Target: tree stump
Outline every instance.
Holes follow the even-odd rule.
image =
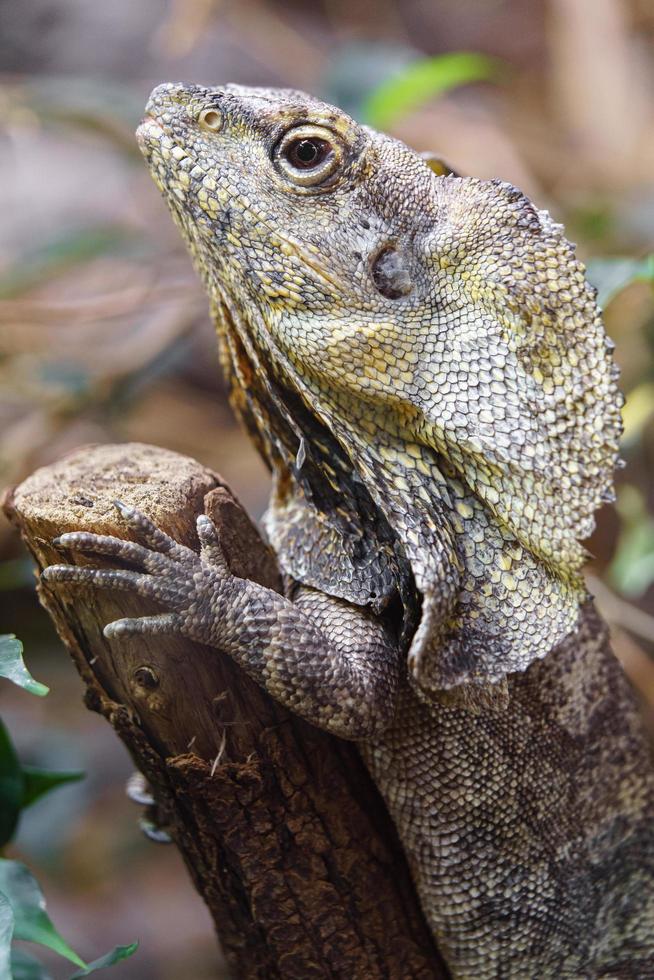
[[[280,707],[223,653],[177,637],[147,636],[108,642],[101,630],[112,619],[156,613],[155,605],[125,594],[40,585],[39,593],[86,686],[86,704],[109,720],[151,786],[162,817],[212,915],[225,954],[236,977],[297,980],[326,977],[359,980],[425,978],[440,980],[448,976],[423,918],[395,830],[353,744],[328,735]],[[6,496],[5,511],[21,533],[40,570],[48,564],[71,560],[71,554],[53,546],[51,539],[71,529],[129,537],[112,502],[116,498],[140,509],[168,534],[196,549],[195,517],[204,510],[216,521],[232,572],[278,590],[282,587],[274,556],[220,477],[186,456],[139,444],[88,447],[39,470]],[[102,566],[106,559],[74,557],[75,561]]]

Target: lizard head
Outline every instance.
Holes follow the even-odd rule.
[[[216,88],[164,83],[152,92],[137,138],[155,179],[190,245],[203,277],[214,296],[234,292],[241,303],[245,290],[268,320],[299,309],[308,316],[339,310],[379,312],[380,298],[397,299],[413,291],[413,277],[422,274],[420,268],[409,268],[411,251],[402,251],[401,240],[429,227],[427,215],[422,217],[418,201],[428,194],[432,175],[423,161],[407,148],[355,123],[347,114],[300,92],[245,88],[232,85]]]
[[[314,503],[330,483],[341,497],[332,509],[356,521],[351,482],[335,473],[338,452],[390,521],[397,528],[420,590],[426,595],[428,580],[443,576],[442,541],[455,541],[450,580],[458,581],[463,567],[477,569],[469,594],[484,595],[481,553],[509,583],[516,580],[511,564],[522,547],[562,582],[572,583],[585,555],[579,542],[593,530],[595,509],[610,495],[620,427],[620,403],[610,352],[593,293],[560,226],[508,183],[439,175],[406,145],[358,124],[342,111],[297,91],[167,84],[154,89],[138,132],[139,144],[208,288],[226,345],[235,401],[273,467],[290,474]],[[496,550],[477,547],[482,523],[498,528]]]

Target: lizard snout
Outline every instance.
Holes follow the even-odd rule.
[[[212,104],[215,102],[216,89],[210,90],[205,87],[181,82],[173,82],[160,84],[152,90],[145,108],[146,115],[156,119],[163,118],[165,122],[167,117],[178,114],[180,109],[190,109],[190,117],[188,121],[192,121],[197,114],[194,110],[194,106],[206,105],[209,98]]]
[[[145,108],[146,114],[155,116],[162,111],[173,106],[186,104],[190,98],[202,91],[199,86],[187,84],[180,82],[158,84],[152,91]]]

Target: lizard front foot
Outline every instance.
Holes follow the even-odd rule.
[[[162,603],[166,611],[155,615],[115,620],[103,629],[109,638],[147,634],[172,633],[216,648],[231,657],[276,700],[320,727],[346,738],[366,738],[388,726],[393,716],[400,674],[397,644],[386,624],[365,611],[312,590],[295,604],[281,595],[254,582],[232,575],[222,552],[217,531],[210,519],[202,514],[196,521],[201,548],[199,554],[171,539],[140,512],[117,503],[119,511],[138,540],[134,541],[84,532],[68,532],[56,539],[56,544],[78,552],[108,556],[133,568],[105,569],[53,564],[41,573],[46,582],[121,590]]]
[[[61,583],[118,590],[153,599],[162,604],[167,611],[156,615],[115,620],[104,627],[104,635],[109,638],[130,636],[138,634],[175,633],[199,642],[213,643],[215,636],[217,606],[228,590],[232,577],[221,548],[216,527],[205,514],[197,517],[197,531],[201,547],[200,554],[177,542],[162,531],[140,511],[116,501],[115,505],[128,526],[138,538],[137,543],[116,537],[85,532],[68,532],[55,539],[54,544],[77,552],[108,556],[135,566],[138,570],[89,568],[69,565],[53,565],[44,569],[42,577],[48,584]]]

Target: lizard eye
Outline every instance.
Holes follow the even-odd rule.
[[[282,137],[275,148],[273,158],[278,170],[294,184],[306,187],[324,184],[336,171],[342,162],[344,154],[343,147],[337,136],[331,131],[319,126],[301,125],[288,130]]]

